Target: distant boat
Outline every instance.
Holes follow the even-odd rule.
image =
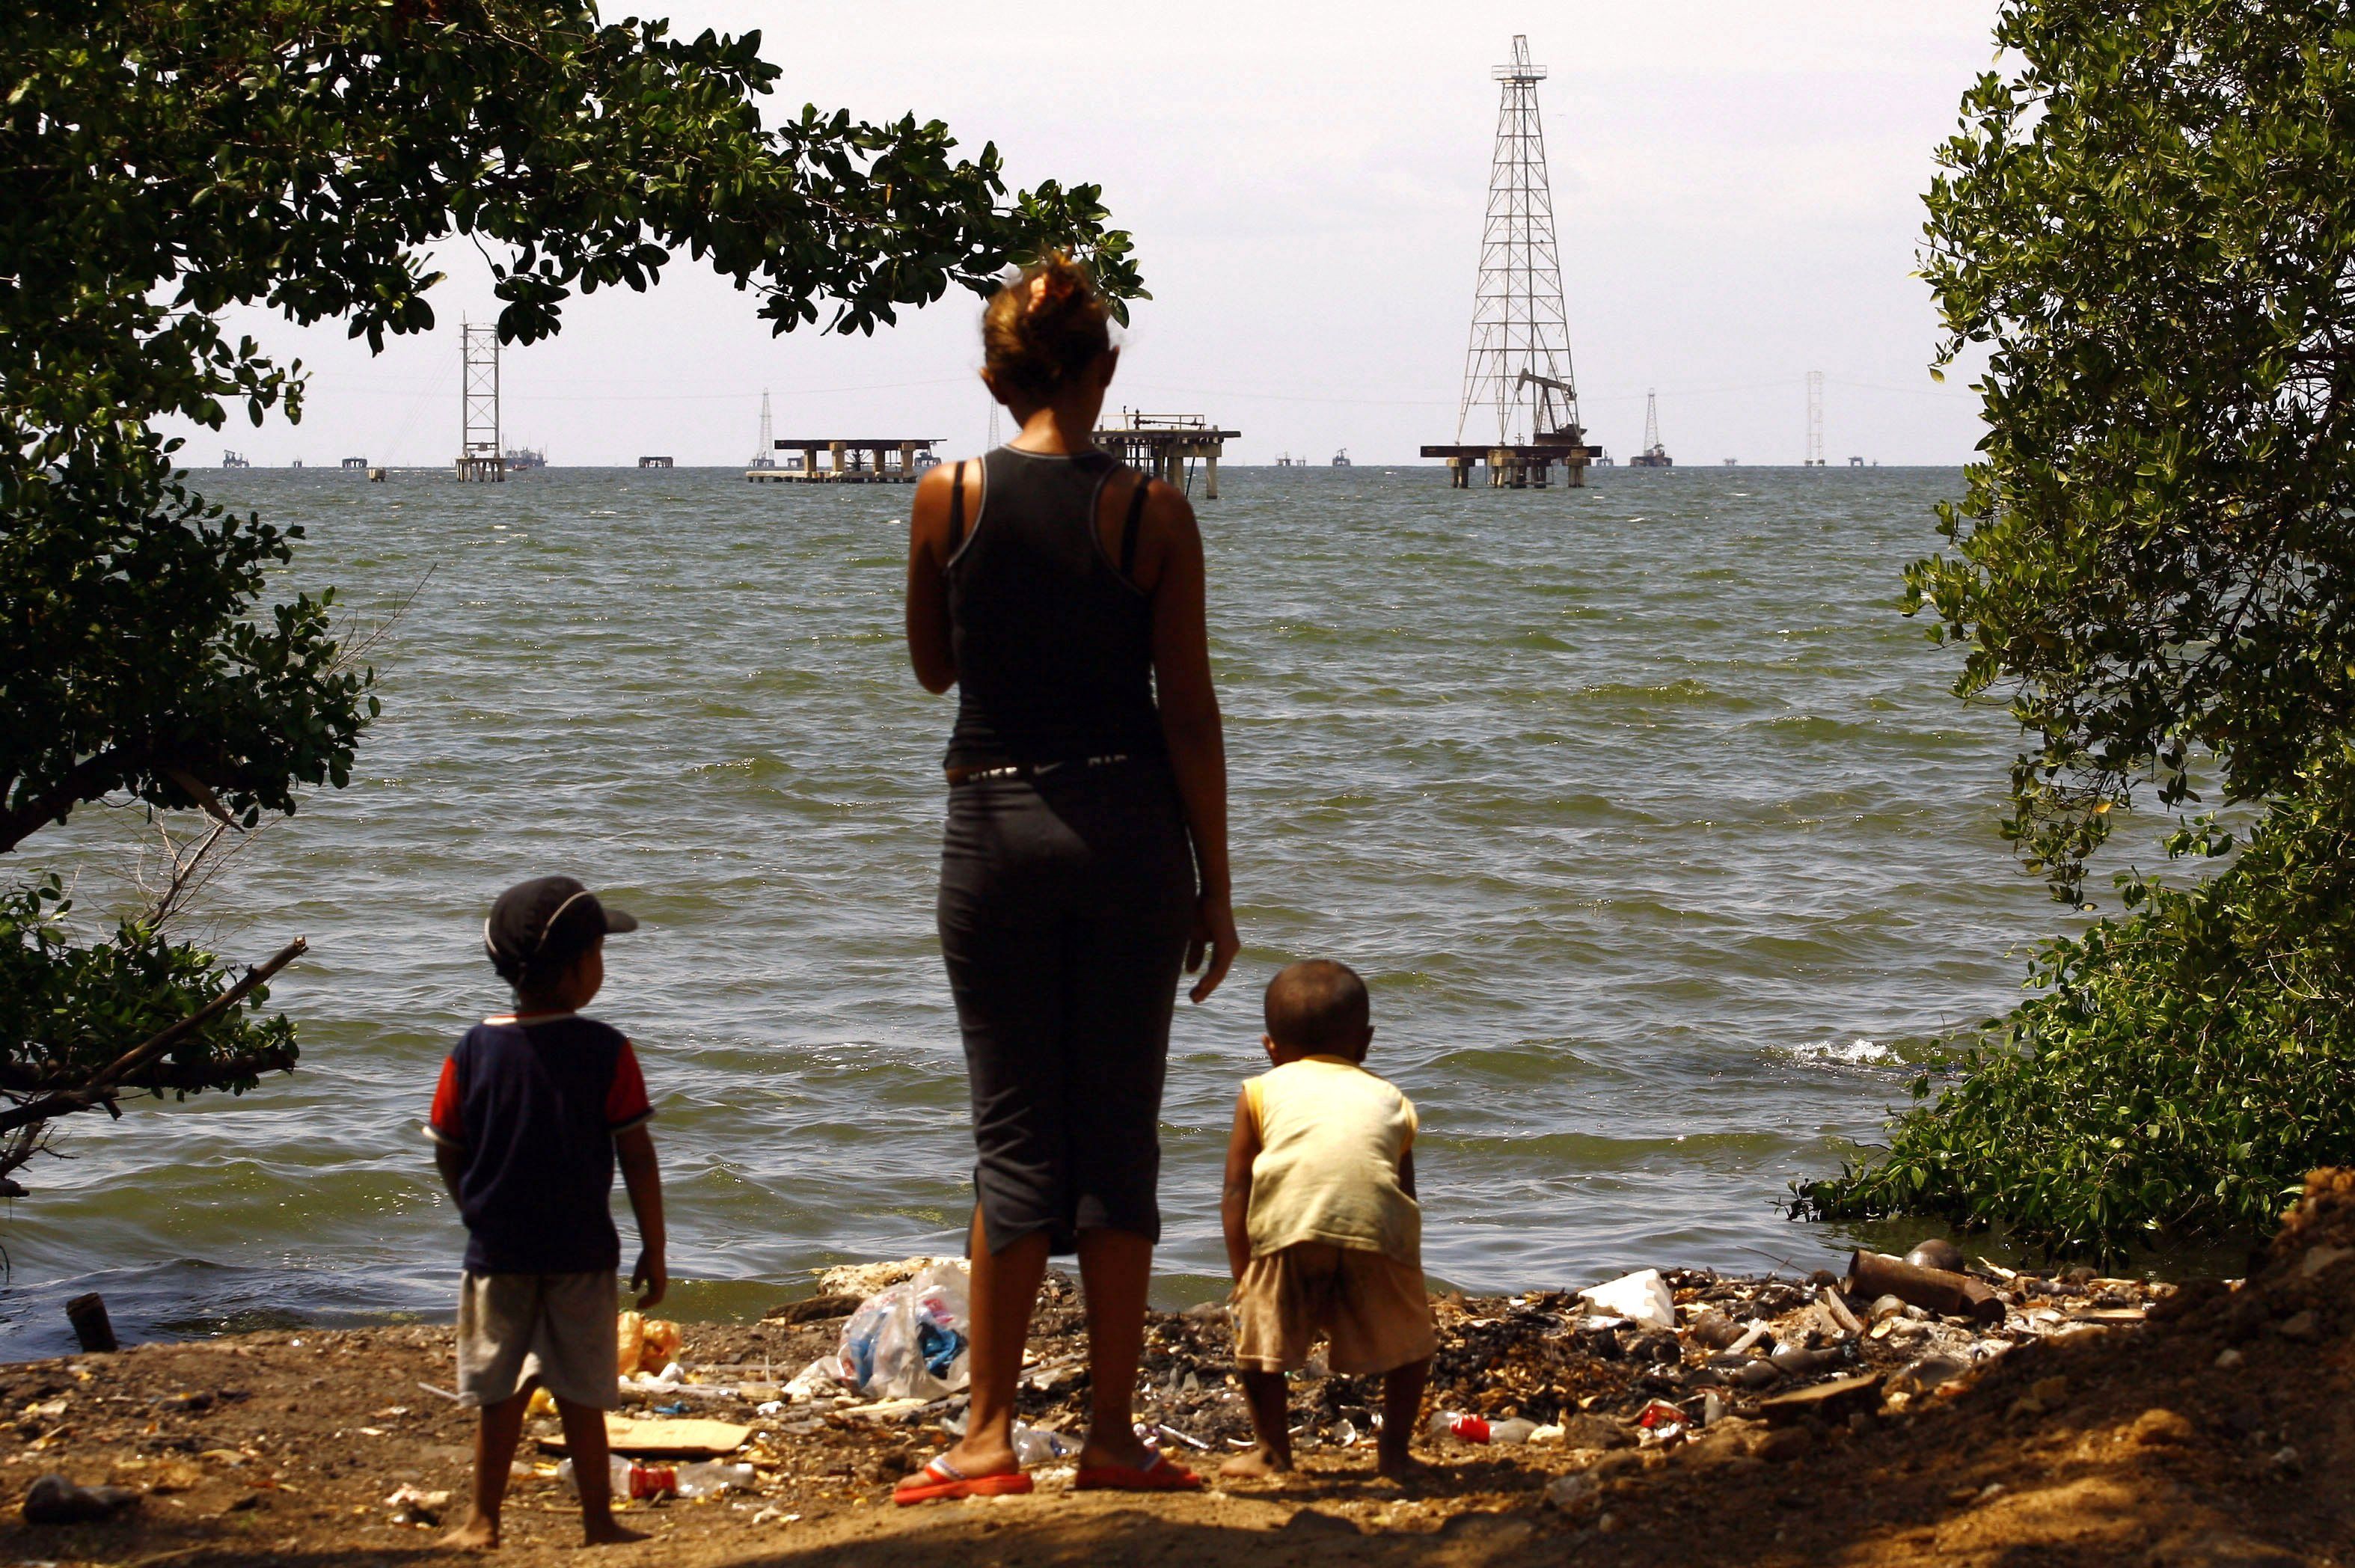
[[[1345,448],[1338,450],[1331,461],[1331,466],[1337,468],[1351,467],[1353,464]]]
[[[544,451],[527,447],[520,449],[509,449],[505,455],[505,466],[509,473],[546,467],[547,460]]]

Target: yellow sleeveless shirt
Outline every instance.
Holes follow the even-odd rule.
[[[1302,1243],[1319,1242],[1348,1249],[1380,1252],[1403,1264],[1420,1268],[1420,1208],[1399,1182],[1399,1167],[1419,1127],[1415,1110],[1400,1090],[1355,1063],[1336,1056],[1309,1056],[1275,1068],[1244,1084],[1245,1103],[1257,1125],[1261,1147],[1252,1167],[1248,1227],[1254,1258]]]

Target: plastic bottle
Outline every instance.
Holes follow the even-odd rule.
[[[1042,1430],[1018,1424],[1013,1429],[1012,1443],[1018,1462],[1025,1467],[1050,1463],[1076,1453],[1078,1446],[1061,1433]]]
[[[673,1467],[639,1464],[609,1454],[608,1470],[610,1493],[613,1498],[643,1500],[679,1492],[679,1474]],[[571,1485],[577,1470],[570,1458],[559,1464],[558,1480]],[[750,1467],[738,1467],[745,1470],[749,1480]]]
[[[705,1461],[681,1467],[676,1471],[675,1488],[677,1496],[687,1499],[716,1495],[731,1488],[741,1490],[750,1488],[754,1478],[753,1466],[746,1463],[726,1464],[716,1461]]]
[[[1451,1435],[1463,1442],[1473,1444],[1487,1444],[1490,1439],[1490,1427],[1486,1419],[1478,1415],[1462,1413],[1438,1412],[1432,1416],[1429,1424],[1430,1435],[1434,1441]]]
[[[1535,1422],[1517,1417],[1493,1423],[1477,1414],[1442,1412],[1433,1414],[1428,1428],[1433,1440],[1451,1435],[1464,1443],[1476,1445],[1518,1445],[1527,1443],[1539,1425]]]

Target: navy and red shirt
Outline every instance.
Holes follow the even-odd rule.
[[[444,1063],[427,1130],[436,1142],[464,1152],[464,1164],[456,1185],[458,1205],[471,1235],[464,1267],[476,1274],[560,1274],[618,1269],[620,1242],[610,1211],[617,1135],[645,1123],[651,1114],[643,1079],[628,1038],[608,1025],[568,1013],[489,1019],[471,1029]]]

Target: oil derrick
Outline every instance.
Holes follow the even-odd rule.
[[[747,465],[748,471],[775,468],[773,429],[769,390],[764,389],[762,399],[759,423],[759,435],[755,453]]]
[[[1807,429],[1805,467],[1822,467],[1826,465],[1823,421],[1823,391],[1824,377],[1822,371],[1808,371],[1806,379],[1807,402]]]
[[[1567,484],[1578,485],[1593,455],[1579,420],[1537,87],[1548,69],[1531,62],[1525,35],[1513,38],[1511,61],[1491,70],[1501,90],[1481,259],[1455,442],[1423,449],[1423,455],[1446,458],[1456,487],[1467,487],[1470,466],[1485,462],[1492,487],[1545,486],[1551,466],[1561,465]]]
[[[1668,467],[1674,465],[1660,440],[1657,412],[1657,391],[1647,391],[1646,426],[1643,449],[1638,454],[1629,459],[1629,466],[1650,467]]]
[[[500,436],[500,347],[495,325],[463,323],[462,327],[462,448],[454,467],[461,481],[504,482],[507,466]]]

